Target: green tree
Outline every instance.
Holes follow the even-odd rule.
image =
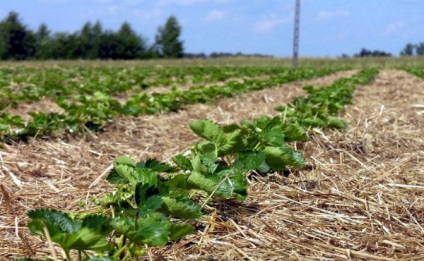
[[[424,42],[422,42],[416,45],[416,54],[422,56],[424,55]]]
[[[81,52],[81,56],[80,58],[88,59],[93,58],[95,58],[91,56],[96,56],[96,54],[94,54],[92,28],[91,22],[86,22],[83,26],[78,36],[79,40],[76,44],[78,45],[79,52]]]
[[[35,47],[36,51],[35,56],[38,59],[51,59],[51,44],[52,40],[50,34],[51,33],[46,24],[42,23],[37,30],[34,35],[35,39]]]
[[[79,47],[78,43],[79,39],[79,35],[76,33],[70,34],[63,32],[59,32],[54,34],[50,47],[51,49],[51,59],[76,59],[81,58],[82,53]]]
[[[101,24],[98,20],[93,26],[90,22],[86,22],[82,28],[79,34],[79,41],[78,43],[81,54],[80,58],[89,59],[94,59],[99,58],[99,49],[100,45],[101,37],[103,33],[103,29]]]
[[[184,49],[183,46],[183,42],[179,39],[181,34],[181,27],[178,22],[175,16],[170,16],[167,20],[164,26],[158,27],[158,32],[155,38],[155,48],[161,57],[168,58],[179,58],[183,56]]]
[[[16,12],[10,12],[6,18],[0,22],[0,40],[2,43],[0,47],[0,55],[1,59],[11,59],[22,60],[33,57],[35,53],[35,39],[34,35],[31,31],[27,29],[25,25],[20,21],[19,16]]]
[[[115,55],[117,59],[131,59],[140,58],[143,53],[146,49],[146,45],[143,39],[137,35],[128,22],[124,22],[118,32],[115,34],[117,45],[116,53]]]
[[[115,54],[119,44],[117,40],[116,35],[113,31],[108,30],[103,32],[100,36],[98,55],[98,58],[103,59],[118,59]]]
[[[403,56],[412,56],[414,55],[414,51],[416,47],[416,46],[410,43],[408,43],[401,52],[400,55]]]

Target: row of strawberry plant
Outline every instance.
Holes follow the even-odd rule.
[[[0,109],[15,105],[24,102],[30,103],[41,99],[47,97],[54,99],[57,97],[66,97],[77,94],[91,95],[96,91],[100,91],[108,95],[112,95],[126,91],[139,92],[146,88],[158,86],[172,86],[193,83],[197,84],[202,83],[214,83],[232,78],[239,77],[243,78],[264,75],[277,74],[283,70],[282,66],[266,67],[194,67],[180,68],[176,67],[154,68],[122,68],[118,67],[108,68],[67,67],[51,68],[28,68],[0,69]]]
[[[28,213],[31,220],[28,226],[33,234],[49,238],[63,249],[65,259],[71,260],[71,250],[75,250],[79,260],[126,260],[143,255],[145,250],[142,246],[162,246],[173,240],[179,239],[193,232],[195,221],[209,211],[203,207],[217,199],[233,199],[244,200],[247,196],[247,174],[253,171],[265,173],[275,170],[283,170],[289,166],[300,168],[304,166],[304,159],[301,153],[288,146],[286,142],[308,140],[308,128],[315,126],[308,121],[303,121],[303,117],[313,119],[317,117],[324,121],[331,119],[348,103],[356,86],[370,82],[378,71],[374,69],[366,69],[351,78],[339,80],[324,88],[304,87],[311,94],[307,97],[299,97],[289,104],[281,115],[274,117],[262,117],[252,120],[244,120],[237,124],[222,126],[208,120],[198,120],[190,123],[190,129],[204,140],[193,145],[190,151],[173,157],[174,166],[153,159],[137,163],[128,157],[119,157],[114,160],[113,168],[106,180],[116,186],[117,191],[108,194],[100,200],[93,199],[100,207],[97,215],[90,214],[74,216],[57,210],[45,209],[33,210]],[[326,124],[327,128],[345,127],[345,124]],[[304,103],[314,108],[308,115],[304,109]],[[287,117],[289,109],[292,117]]]
[[[55,101],[64,109],[65,113],[54,113],[32,112],[28,114],[34,119],[29,122],[25,122],[22,117],[12,115],[5,113],[0,113],[0,134],[3,134],[3,140],[25,140],[36,135],[47,135],[59,130],[65,130],[70,133],[74,133],[86,128],[93,130],[97,130],[107,123],[107,121],[120,115],[125,115],[138,116],[144,114],[152,114],[167,111],[178,111],[183,105],[209,102],[215,99],[223,97],[228,97],[245,92],[275,87],[291,81],[306,79],[323,76],[334,72],[340,70],[340,68],[334,68],[312,69],[308,68],[296,69],[286,69],[266,80],[252,79],[248,79],[243,82],[233,81],[228,82],[223,86],[196,86],[184,91],[173,89],[172,91],[164,93],[157,93],[150,95],[142,93],[129,97],[123,105],[108,95],[98,91],[91,95],[75,95],[73,103],[66,98],[59,98]]]
[[[402,67],[404,68],[400,68],[403,70],[414,75],[423,79],[424,79],[424,67]]]

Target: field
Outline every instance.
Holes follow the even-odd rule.
[[[217,59],[219,60],[120,62],[33,62],[0,64],[0,261],[25,257],[82,260],[84,255],[93,256],[93,249],[103,253],[112,244],[115,250],[107,250],[117,258],[134,260],[424,260],[424,64],[422,59],[326,60],[303,60],[301,69],[289,69],[290,61],[275,59]],[[72,214],[59,217],[28,217],[27,212],[41,208],[61,210]],[[83,234],[80,221],[91,215],[114,219],[93,219]],[[99,231],[94,222],[113,224],[109,231]],[[71,235],[82,238],[92,236],[94,242],[71,240]],[[58,223],[79,226],[71,232]],[[107,234],[109,241],[101,245],[100,236]]]

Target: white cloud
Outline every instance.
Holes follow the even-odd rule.
[[[226,14],[226,12],[221,10],[216,10],[216,9],[211,11],[206,15],[205,20],[208,21],[217,21],[222,19]]]
[[[389,35],[395,33],[400,30],[401,30],[405,27],[405,23],[400,21],[396,22],[387,24],[385,29],[383,30],[382,34],[385,35]]]
[[[264,17],[255,24],[254,28],[253,28],[255,32],[260,33],[272,31],[274,28],[282,24],[290,23],[293,19],[292,16],[284,18],[281,18],[274,15],[270,15],[272,16],[268,16]]]
[[[318,15],[316,19],[318,21],[323,21],[332,19],[338,17],[346,17],[350,15],[350,12],[345,10],[340,10],[342,11],[321,11]]]

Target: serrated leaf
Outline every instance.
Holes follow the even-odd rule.
[[[262,116],[257,118],[253,120],[255,127],[260,128],[262,130],[263,130],[268,126],[273,126],[275,124],[274,120],[275,119],[268,116]]]
[[[152,213],[157,210],[163,205],[163,202],[162,198],[158,195],[153,195],[155,196],[150,196],[150,197],[146,199],[140,207],[138,212],[140,216],[141,215]]]
[[[203,141],[195,144],[193,148],[195,152],[202,154],[211,153],[216,154],[217,149],[214,143],[207,141]]]
[[[153,159],[149,159],[146,161],[142,161],[136,164],[136,167],[141,168],[145,168],[150,169],[156,172],[165,173],[173,173],[179,170],[178,169],[178,168],[172,166],[166,163],[158,161],[159,160]]]
[[[175,164],[183,170],[193,170],[193,167],[191,162],[190,159],[186,158],[183,154],[179,154],[175,156],[172,159]]]
[[[214,179],[201,174],[200,172],[194,171],[188,176],[187,181],[190,186],[189,188],[202,190],[208,193],[212,193],[217,187],[219,184],[219,179]]]
[[[127,184],[129,183],[127,179],[119,174],[115,169],[112,169],[109,173],[106,179],[110,184]]]
[[[300,141],[307,141],[308,139],[308,137],[303,127],[302,127],[298,124],[289,124],[284,126],[284,133],[285,139],[287,142]]]
[[[164,203],[162,210],[166,213],[171,215],[172,216],[184,219],[197,219],[201,217],[202,215],[201,209],[199,205],[192,201],[188,199],[180,200],[182,199],[177,199],[165,196],[162,199]]]
[[[32,220],[28,225],[32,233],[40,235],[44,235],[43,224],[47,227],[51,236],[53,236],[57,233],[63,232],[70,233],[74,233],[80,229],[81,225],[79,222],[73,220],[67,213],[60,211],[52,209],[40,209],[36,210],[32,210],[28,212],[28,215]]]
[[[139,217],[136,222],[137,222],[137,227],[135,226],[134,221],[128,218],[122,217],[118,219],[115,219],[112,223],[115,229],[116,230],[127,237],[132,241],[136,243],[141,243],[148,244],[152,246],[163,246],[169,242],[170,224],[169,220],[165,216],[161,214],[150,214],[145,216]]]
[[[149,186],[154,186],[157,184],[158,180],[158,174],[152,170],[151,169],[143,168],[136,168],[133,174],[137,183],[146,184],[151,185]]]
[[[211,121],[207,120],[197,120],[190,123],[190,127],[194,133],[203,138],[213,143],[218,147],[225,142],[223,129],[217,124]]]
[[[82,228],[75,233],[70,234],[66,233],[57,234],[51,237],[52,241],[57,243],[64,249],[71,250],[69,249],[82,250],[87,250],[104,251],[112,249],[112,247],[109,243],[105,236],[92,230],[88,228]]]
[[[170,236],[169,234],[170,240],[177,240],[182,238],[194,232],[195,230],[195,228],[190,225],[186,224],[171,224],[170,229]]]
[[[111,218],[105,216],[99,215],[89,215],[82,220],[82,224],[81,227],[85,227],[97,232],[97,233],[101,234],[106,235],[113,229],[110,224],[111,220]]]
[[[138,183],[137,179],[134,175],[135,166],[135,162],[131,159],[127,157],[119,157],[114,160],[113,166],[114,164],[114,167],[111,173],[114,171],[127,181],[127,182],[133,186],[134,186]],[[117,180],[116,177],[115,180]]]
[[[330,117],[328,119],[327,126],[330,128],[342,129],[346,129],[348,126],[346,122],[338,118]]]
[[[196,154],[192,161],[193,171],[196,171],[205,174],[210,173],[214,173],[218,167],[219,165],[215,162],[217,162],[217,158],[215,154],[213,153],[208,153],[204,154]]]
[[[236,152],[242,149],[241,131],[242,130],[238,129],[231,132],[224,134],[225,138],[225,143],[221,144],[222,145],[218,147],[218,153],[221,157],[222,156]]]
[[[227,134],[233,132],[237,130],[241,130],[240,126],[236,124],[228,124],[230,125],[226,125],[222,127],[222,128],[224,132],[225,133]]]
[[[265,157],[265,161],[270,168],[274,170],[284,170],[287,166],[300,167],[304,166],[304,159],[302,154],[288,147],[265,147],[264,151],[266,155]]]
[[[248,171],[258,169],[265,161],[265,153],[263,152],[257,153],[259,152],[239,152],[238,155],[237,160],[233,163],[234,167],[239,169],[243,171]]]
[[[326,124],[326,122],[319,118],[305,118],[307,119],[302,119],[300,123],[304,126],[307,127],[324,127]]]
[[[266,162],[264,160],[263,164],[260,165],[257,169],[258,171],[262,173],[266,173],[270,172],[271,169],[270,168]]]
[[[210,174],[204,175],[200,174],[202,173],[194,172],[190,174],[187,180],[191,187],[192,188],[202,190],[209,194],[213,194],[218,197],[225,198],[235,197],[239,199],[244,199],[247,194],[247,182],[243,174],[240,170],[236,169],[227,169],[215,174]]]
[[[183,174],[179,174],[171,178],[170,180],[166,181],[166,186],[170,188],[170,190],[172,190],[176,188],[181,189],[187,189],[187,175]]]
[[[263,130],[262,136],[265,141],[266,146],[280,146],[283,144],[284,140],[284,136],[283,129],[281,125],[273,125],[275,126],[270,125],[270,126],[265,127],[264,132]]]
[[[138,183],[135,189],[135,199],[136,203],[139,208],[139,213],[141,214],[145,214],[150,213],[156,210],[162,206],[163,202],[160,196],[158,196],[159,192],[159,190],[155,187],[157,186],[152,186],[148,184]]]
[[[124,156],[120,156],[116,158],[115,157],[114,164],[121,164],[128,165],[134,167],[136,166],[136,164],[134,160],[128,157]]]
[[[239,200],[243,200],[246,199],[247,195],[247,186],[248,184],[246,178],[240,170],[236,169],[231,169],[228,174],[230,174],[229,177],[229,181],[223,183],[232,188],[232,196]],[[224,174],[223,172],[222,175],[227,175],[224,170]]]

